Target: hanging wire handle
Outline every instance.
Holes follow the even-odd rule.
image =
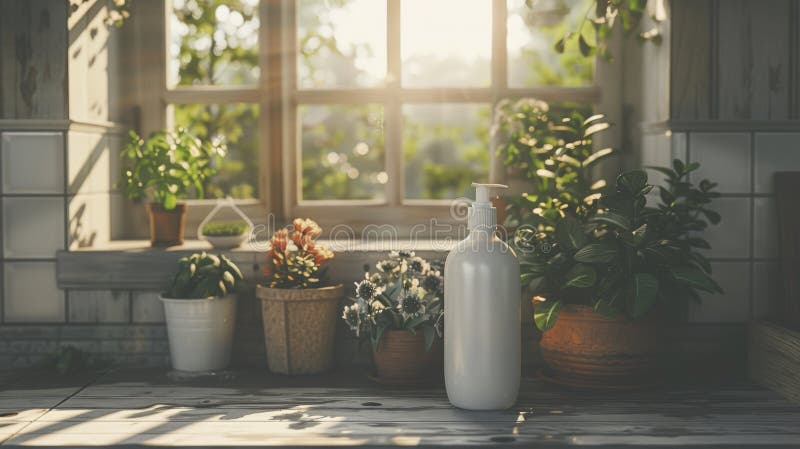
[[[225,207],[229,207],[241,217],[249,227],[248,233],[254,229],[254,223],[249,218],[235,203],[235,202],[231,196],[227,196],[223,199],[221,198],[217,200],[217,204],[201,222],[198,227],[197,232],[198,239],[202,239],[204,235],[202,232],[203,227],[210,222],[213,217],[217,214],[219,210]]]

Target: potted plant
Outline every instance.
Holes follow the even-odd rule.
[[[707,207],[718,194],[713,191],[715,184],[705,180],[695,187],[688,180],[689,173],[697,168],[698,164],[687,165],[676,159],[672,169],[657,169],[667,175],[667,185],[659,188],[659,204],[649,208],[647,195],[654,187],[648,184],[646,171],[636,170],[619,175],[615,184],[602,192],[596,210],[583,221],[572,214],[558,218],[554,232],[517,232],[518,247],[525,248],[523,277],[535,291],[535,323],[544,332],[540,345],[542,355],[556,381],[570,385],[626,388],[650,384],[657,381],[662,339],[660,333],[665,317],[680,313],[690,300],[700,301],[699,292],[722,293],[721,289],[711,277],[711,266],[695,248],[710,248],[709,244],[694,234],[720,219],[719,215]]]
[[[506,227],[516,228],[513,241],[521,260],[521,283],[534,298],[534,322],[544,332],[539,346],[553,380],[575,386],[630,387],[653,382],[660,350],[660,323],[685,311],[688,300],[699,300],[698,291],[719,292],[719,287],[713,280],[709,263],[695,248],[709,248],[709,244],[695,234],[721,219],[708,205],[716,197],[715,184],[703,179],[696,188],[689,181],[689,174],[699,167],[676,160],[671,168],[653,168],[666,176],[666,185],[658,188],[658,205],[647,207],[647,196],[653,189],[642,170],[622,174],[613,186],[592,176],[597,164],[615,153],[611,148],[595,150],[593,138],[610,126],[601,114],[585,118],[579,112],[554,113],[545,102],[529,99],[498,104],[498,128],[504,132],[508,142],[501,148],[507,167],[530,182],[531,192],[508,200]]]
[[[178,270],[169,289],[161,295],[160,299],[164,304],[169,340],[172,365],[175,370],[199,372],[218,370],[227,367],[229,363],[234,330],[236,311],[236,296],[234,292],[237,282],[243,279],[241,272],[233,262],[223,255],[216,256],[204,252],[181,258],[178,263]]]
[[[129,141],[122,153],[123,165],[122,175],[126,195],[131,199],[138,200],[148,198],[147,209],[150,222],[150,238],[152,246],[164,246],[179,245],[183,243],[186,204],[178,201],[184,199],[189,191],[193,190],[200,199],[204,196],[204,183],[216,173],[216,168],[227,149],[219,142],[202,142],[180,127],[176,132],[159,131],[151,135],[146,141],[132,131],[129,134]]]
[[[374,273],[366,272],[364,280],[356,283],[355,288],[356,297],[344,309],[342,318],[357,336],[367,338],[371,341],[374,364],[377,372],[376,380],[382,383],[394,385],[413,385],[428,380],[437,368],[441,368],[442,356],[441,340],[443,319],[443,282],[440,265],[430,263],[411,252],[401,251],[390,253],[389,258],[378,262]]]
[[[326,371],[332,367],[333,362],[336,318],[339,302],[344,294],[342,284],[331,285],[326,282],[326,262],[334,257],[333,252],[314,241],[323,231],[314,221],[307,219],[295,219],[289,227],[275,231],[270,241],[265,267],[266,285],[257,286],[256,294],[262,303],[262,313],[269,369],[273,372],[284,374],[312,374]]]
[[[246,239],[252,227],[243,221],[225,221],[213,222],[213,221],[203,225],[198,237],[209,242],[215,249],[229,249],[239,247]]]

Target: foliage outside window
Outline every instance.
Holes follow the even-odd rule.
[[[492,40],[497,38],[492,19],[494,2],[483,0],[402,0],[398,2],[377,0],[298,0],[281,4],[294,7],[295,18],[296,91],[292,92],[299,141],[297,151],[298,201],[333,200],[369,200],[389,203],[390,186],[400,182],[402,200],[444,200],[468,195],[470,182],[488,180],[490,160],[490,126],[494,102],[506,84],[526,96],[526,89],[548,86],[567,89],[592,85],[594,60],[583,57],[577,47],[556,53],[552,43],[569,29],[578,26],[592,0],[539,0],[533,6],[522,0],[508,0],[505,6],[506,22],[507,69],[506,81],[493,80]],[[169,55],[168,76],[170,89],[197,92],[190,103],[183,103],[188,96],[170,102],[175,126],[185,127],[202,139],[224,138],[229,153],[203,187],[210,197],[253,198],[259,196],[259,152],[270,151],[259,139],[259,106],[264,104],[258,80],[267,73],[259,55],[259,31],[262,27],[259,0],[172,0],[169,18]],[[205,95],[208,88],[253,90],[252,104],[241,95],[229,102]],[[406,90],[433,91],[458,88],[460,95],[406,97]],[[392,55],[389,48],[398,48],[399,73],[390,73]],[[394,35],[386,23],[399,23],[399,33]],[[399,140],[389,140],[387,136],[400,136]]]

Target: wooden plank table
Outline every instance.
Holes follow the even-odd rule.
[[[130,370],[63,378],[55,376],[0,376],[0,441],[3,446],[193,446],[317,446],[365,445],[373,447],[419,446],[538,447],[585,445],[600,447],[800,447],[800,407],[770,391],[745,382],[708,386],[671,385],[644,392],[608,394],[577,392],[556,388],[532,379],[524,379],[518,406],[507,411],[473,412],[451,408],[442,388],[390,389],[371,384],[362,373],[347,373],[317,377],[284,378],[255,372],[235,372],[220,378],[176,380],[163,372]]]

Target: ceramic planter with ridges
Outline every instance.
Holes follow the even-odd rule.
[[[172,365],[175,370],[197,372],[221,370],[229,365],[234,334],[236,314],[236,295],[232,294],[220,298],[198,299],[187,299],[159,298],[164,302]]]
[[[590,306],[568,305],[562,308],[555,326],[544,333],[539,346],[543,357],[553,376],[568,381],[600,383],[612,386],[620,386],[652,383],[657,372],[661,349],[661,327],[653,320],[630,321],[624,318],[610,319],[595,312]]]

